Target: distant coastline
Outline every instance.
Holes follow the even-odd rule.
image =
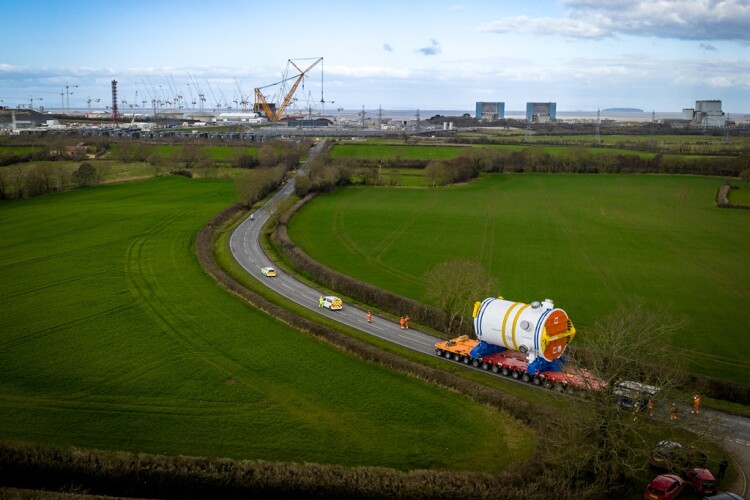
[[[642,109],[636,108],[606,108],[608,109],[603,109],[602,112],[613,113],[624,113],[637,112],[642,113],[643,111]]]

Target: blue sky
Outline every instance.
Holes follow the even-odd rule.
[[[0,0],[0,104],[60,108],[69,99],[71,108],[101,107],[111,103],[111,80],[117,79],[120,111],[155,100],[179,101],[183,107],[200,107],[199,93],[205,96],[204,108],[237,108],[240,101],[253,99],[253,89],[281,81],[289,58],[304,66],[323,56],[296,92],[295,107],[374,109],[473,110],[475,101],[504,101],[508,110],[522,110],[529,101],[555,101],[558,111],[593,110],[615,107],[637,107],[646,111],[675,112],[694,105],[696,100],[722,99],[724,112],[750,113],[750,0],[599,0],[389,1],[367,2],[330,0],[271,2],[228,0],[213,2],[187,0]],[[278,84],[265,89],[270,100],[286,90]]]

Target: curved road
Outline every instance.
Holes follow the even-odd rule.
[[[324,293],[303,283],[276,267],[260,247],[260,231],[280,202],[290,196],[295,188],[293,178],[267,202],[259,209],[241,223],[232,234],[230,240],[231,252],[238,263],[251,275],[279,294],[299,304],[344,324],[380,338],[427,355],[435,355],[434,345],[439,339],[411,328],[402,330],[399,324],[373,315],[371,324],[367,322],[365,311],[346,304],[342,310],[334,311],[319,307],[319,297]],[[733,490],[744,496],[747,489],[747,480],[746,473],[750,468],[750,419],[733,416],[706,409],[704,409],[698,421],[696,417],[682,425],[706,432],[708,425],[715,435],[732,436],[727,441],[728,449],[732,452],[736,462],[743,464],[737,484],[730,486]],[[259,269],[267,266],[274,267],[277,273],[276,277],[270,278],[263,275]],[[308,160],[318,154],[325,145],[325,141],[320,141],[310,152]],[[688,405],[684,405],[680,414],[687,418],[691,418]],[[485,370],[466,365],[469,369]]]

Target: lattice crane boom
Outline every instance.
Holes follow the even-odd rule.
[[[324,59],[319,57],[303,71],[293,60],[289,59],[287,64],[291,64],[300,74],[291,77],[285,78],[278,82],[254,89],[255,100],[254,109],[255,112],[263,111],[268,119],[272,121],[278,121],[286,108],[290,103],[300,83],[306,75],[312,69]],[[263,89],[286,82],[291,80],[295,80],[289,91],[284,98],[279,108],[273,109],[263,94],[262,89]]]

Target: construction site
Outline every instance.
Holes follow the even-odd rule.
[[[525,110],[506,112],[505,102],[477,102],[474,116],[467,112],[443,118],[438,113],[426,120],[420,116],[420,110],[391,112],[378,109],[345,110],[325,95],[324,57],[287,59],[284,70],[276,81],[254,87],[248,92],[235,77],[231,97],[220,88],[191,74],[179,78],[180,84],[171,74],[166,77],[166,84],[154,84],[149,77],[142,78],[129,89],[121,90],[116,79],[112,80],[106,98],[78,97],[78,85],[66,82],[60,92],[60,107],[44,107],[44,97],[29,96],[26,103],[0,107],[0,134],[16,134],[45,132],[90,135],[108,135],[151,138],[179,135],[242,139],[271,135],[300,134],[299,130],[335,129],[340,133],[355,135],[382,133],[453,131],[455,126],[485,126],[518,127],[570,123],[607,123],[622,126],[640,125],[650,118],[646,115],[636,118],[634,114],[611,118],[596,113],[596,117],[569,116],[557,110],[557,102],[527,102]],[[697,100],[694,108],[684,108],[681,113],[663,113],[658,120],[653,112],[649,121],[675,128],[725,128],[738,124],[723,113],[721,100]],[[0,103],[10,102],[12,98],[3,98]]]

